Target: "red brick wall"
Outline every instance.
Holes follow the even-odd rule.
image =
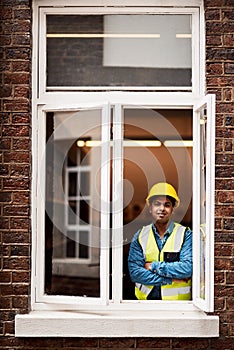
[[[206,16],[207,92],[215,93],[217,98],[216,117],[216,188],[215,253],[215,313],[220,315],[220,337],[216,339],[151,339],[145,338],[133,339],[129,338],[119,339],[18,339],[14,337],[14,318],[16,313],[24,313],[28,311],[30,300],[30,243],[31,239],[30,210],[31,140],[31,115],[31,0],[2,0],[0,4],[1,22],[0,34],[1,46],[0,56],[1,70],[1,124],[0,128],[1,136],[0,147],[1,151],[0,166],[1,183],[0,206],[1,215],[0,222],[1,251],[0,280],[1,285],[0,296],[0,349],[55,349],[120,348],[124,349],[135,348],[153,349],[234,349],[234,266],[233,262],[234,248],[233,242],[234,228],[233,156],[233,125],[234,111],[233,102],[234,92],[233,83],[234,61],[234,0],[205,0]]]

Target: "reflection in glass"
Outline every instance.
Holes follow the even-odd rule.
[[[135,299],[134,290],[134,284],[130,281],[128,270],[127,261],[130,243],[134,235],[142,226],[150,224],[152,219],[148,211],[145,200],[147,196],[149,188],[155,183],[165,181],[170,183],[179,189],[179,196],[181,200],[181,204],[174,214],[173,219],[181,223],[186,226],[192,227],[192,210],[191,206],[192,198],[192,147],[183,147],[174,141],[173,147],[166,146],[168,141],[175,140],[179,141],[186,140],[193,141],[192,122],[192,110],[160,109],[140,108],[136,109],[126,108],[124,111],[124,135],[123,150],[124,166],[123,205],[124,209],[123,216],[123,296],[124,299]],[[161,142],[151,142],[151,147],[146,147],[142,140],[159,141]],[[126,140],[138,142],[138,146],[133,147],[125,146],[131,143]]]
[[[107,87],[120,86],[179,86],[191,89],[192,46],[191,41],[191,15],[185,14],[172,15],[168,14],[134,14],[126,15],[47,15],[47,87],[70,86],[86,87],[93,86]]]
[[[101,147],[87,148],[84,143],[79,147],[77,140],[101,140],[101,110],[81,110],[80,111],[47,113],[46,120],[46,133],[47,137],[46,150],[46,192],[45,237],[46,252],[45,259],[45,290],[47,294],[70,295],[94,297],[100,297],[100,198],[100,175],[97,175],[100,168],[101,156]]]

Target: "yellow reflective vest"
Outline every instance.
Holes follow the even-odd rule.
[[[186,227],[183,226],[177,223],[176,222],[172,232],[168,238],[160,253],[156,242],[151,224],[142,228],[138,238],[139,244],[141,245],[146,262],[160,261],[160,262],[164,261],[164,253],[175,252],[180,252],[183,243]],[[191,279],[189,279],[188,282],[184,281],[178,282],[174,282],[170,285],[168,284],[161,287],[161,292],[162,300],[191,300]],[[146,300],[149,294],[154,287],[155,286],[149,286],[136,283],[135,288],[135,293],[136,297],[140,300]]]

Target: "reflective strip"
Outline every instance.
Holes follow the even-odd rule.
[[[143,227],[142,232],[140,234],[141,244],[144,256],[145,259],[146,256],[146,249],[149,235],[150,231],[150,229],[151,225],[146,225],[148,226]]]
[[[176,228],[176,231],[174,245],[174,250],[175,252],[179,252],[181,248],[182,242],[184,236],[184,232],[186,228],[185,227],[180,225],[176,225],[176,227],[174,229]]]
[[[170,288],[162,288],[162,295],[166,297],[180,295],[189,294],[191,291],[191,286],[185,286],[187,287]]]
[[[151,291],[153,287],[147,287],[147,286],[142,284],[136,283],[136,287],[142,292],[146,295],[148,295]]]

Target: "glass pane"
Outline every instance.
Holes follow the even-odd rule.
[[[200,206],[200,263],[200,297],[205,300],[205,263],[206,241],[206,111],[205,109],[200,112],[200,143],[201,141],[200,150],[200,158],[201,162],[200,167],[200,201],[201,199]]]
[[[80,194],[83,196],[88,196],[90,193],[89,194],[90,186],[89,172],[81,172],[80,175]]]
[[[177,15],[134,14],[130,15],[47,15],[47,87],[70,86],[97,86],[101,87],[120,86],[176,86],[191,87],[192,48],[191,41],[191,14]]]
[[[45,288],[47,294],[70,295],[100,297],[100,204],[100,177],[98,173],[101,166],[101,147],[90,147],[88,142],[93,141],[100,144],[101,136],[101,110],[85,110],[47,113],[46,122],[47,141],[46,146],[46,199],[45,242],[46,253],[45,258]]]
[[[180,206],[174,210],[173,216],[173,220],[182,224],[182,225],[192,227],[192,142],[193,138],[192,127],[192,110],[188,109],[184,110],[180,109],[147,109],[142,107],[137,109],[124,109],[124,203],[124,243],[123,266],[124,271],[123,290],[123,299],[135,299],[134,292],[134,285],[130,280],[127,261],[128,257],[130,243],[135,233],[144,226],[153,222],[146,201],[149,189],[157,182],[167,182],[173,185],[177,189],[180,200]]]
[[[81,243],[79,245],[79,256],[80,258],[87,259],[89,256],[89,232],[85,231],[80,231],[80,241]]]

